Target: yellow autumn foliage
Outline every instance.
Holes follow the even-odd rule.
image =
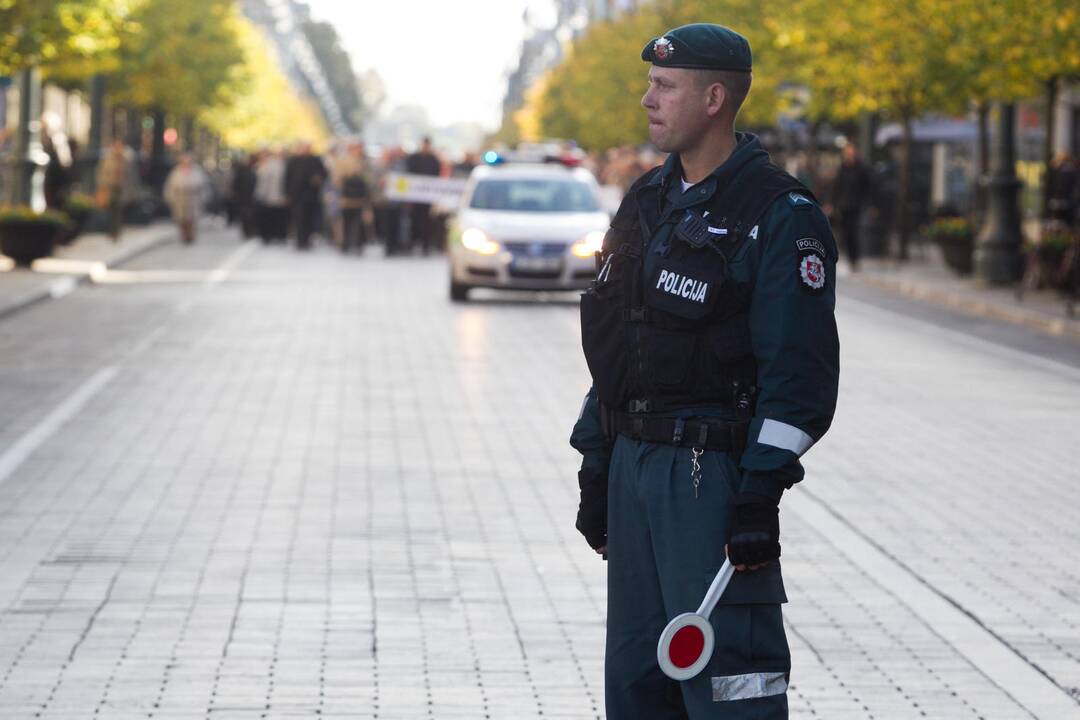
[[[974,104],[1037,97],[1051,77],[1080,77],[1080,9],[1075,0],[1045,0],[1036,7],[1018,0],[887,0],[656,0],[643,3],[639,10],[589,27],[567,50],[564,60],[545,75],[541,92],[529,94],[519,119],[538,120],[541,135],[574,138],[590,149],[644,142],[646,123],[638,102],[645,89],[647,68],[638,57],[644,43],[668,29],[691,22],[716,22],[737,30],[749,39],[754,55],[754,85],[736,124],[743,126],[774,125],[780,115],[810,100],[800,111],[810,120],[848,121],[868,111],[889,119],[911,119],[930,112],[964,113]]]
[[[252,150],[262,145],[281,145],[305,139],[321,146],[327,142],[329,133],[322,116],[313,101],[300,95],[292,86],[282,70],[272,45],[250,21],[240,18],[236,24],[237,38],[243,53],[243,62],[233,70],[232,82],[241,89],[226,103],[206,110],[200,114],[200,120],[213,131],[220,135],[228,146],[241,149]]]

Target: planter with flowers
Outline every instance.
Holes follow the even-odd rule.
[[[29,265],[33,260],[51,255],[57,239],[69,222],[69,218],[64,213],[48,210],[40,214],[25,206],[18,206],[0,210],[0,253],[4,254],[20,265]]]
[[[964,217],[950,217],[937,217],[925,230],[927,237],[941,248],[946,265],[959,275],[970,275],[974,268],[974,230],[970,221]]]

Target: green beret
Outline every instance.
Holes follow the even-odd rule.
[[[750,72],[752,63],[750,46],[746,38],[730,29],[719,25],[706,23],[696,23],[679,27],[669,31],[662,36],[649,41],[641,53],[641,59],[661,67],[688,68]]]

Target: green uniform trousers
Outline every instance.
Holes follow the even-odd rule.
[[[695,611],[725,558],[724,544],[728,536],[732,497],[737,491],[740,474],[735,460],[727,453],[706,452],[699,458],[701,481],[696,498],[691,476],[691,450],[617,437],[609,471],[608,542],[608,607],[606,660],[606,700],[608,720],[660,720],[720,718],[735,720],[774,720],[787,717],[787,684],[790,671],[790,656],[782,621],[781,603],[786,602],[778,561],[757,571],[737,572],[710,618],[717,638],[711,661],[698,676],[682,683],[669,679],[659,669],[656,658],[657,641],[668,620],[681,613]]]

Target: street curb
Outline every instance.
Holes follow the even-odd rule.
[[[76,287],[89,281],[91,277],[89,272],[63,275],[50,282],[46,288],[32,292],[0,307],[0,320],[4,319],[39,303],[66,295],[73,291]],[[119,254],[106,263],[106,267],[116,267],[121,266],[142,255],[176,241],[166,226],[162,226],[160,236],[150,240],[144,244],[130,249]]]
[[[971,315],[1025,326],[1051,335],[1073,339],[1080,339],[1080,320],[1074,320],[1044,316],[1018,308],[1013,309],[974,298],[932,288],[910,281],[859,273],[850,276],[845,280],[853,281],[922,301],[950,308]]]

